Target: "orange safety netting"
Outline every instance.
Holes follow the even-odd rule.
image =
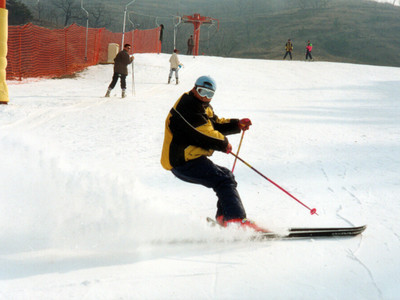
[[[18,80],[29,77],[58,77],[72,74],[89,66],[107,61],[109,43],[115,43],[120,45],[122,40],[122,33],[114,33],[109,31],[104,28],[88,28],[87,48],[86,45],[86,27],[79,26],[74,24],[63,29],[52,30],[37,26],[29,23],[23,26],[8,26],[8,47],[6,75],[8,80],[16,79]],[[160,36],[160,28],[145,30],[136,30],[125,33],[124,42],[133,45],[133,49],[132,53],[159,53],[160,45],[159,34]]]

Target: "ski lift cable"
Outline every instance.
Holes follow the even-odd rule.
[[[161,19],[170,19],[172,17],[176,17],[172,15],[168,16],[161,16],[149,15],[143,14],[133,11],[131,13],[141,16],[145,17],[149,17]]]

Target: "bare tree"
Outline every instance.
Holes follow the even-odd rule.
[[[37,11],[38,20],[41,20],[42,14],[43,10],[44,12],[44,7],[45,5],[39,1],[38,0],[35,8]]]
[[[100,4],[95,6],[91,9],[89,10],[91,18],[91,21],[92,27],[98,28],[102,27],[106,27],[110,25],[112,20],[111,15],[103,3]]]
[[[292,1],[292,5],[294,5],[294,3],[297,3],[297,6],[301,9],[311,8],[315,9],[322,8],[326,8],[329,4],[330,0],[296,0]]]
[[[77,16],[73,13],[76,12],[79,8],[80,7],[76,4],[76,0],[52,0],[52,4],[63,12],[64,24],[64,26],[66,26],[70,23],[72,19],[76,17]]]

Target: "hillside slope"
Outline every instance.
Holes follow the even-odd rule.
[[[163,52],[171,53],[173,49],[173,21],[172,16],[199,13],[219,20],[219,31],[216,31],[217,26],[204,25],[201,29],[201,42],[200,53],[220,56],[271,59],[282,59],[284,52],[284,45],[289,37],[295,43],[294,60],[304,60],[306,40],[311,40],[314,47],[313,53],[316,60],[346,62],[379,65],[400,66],[400,57],[397,53],[400,43],[400,7],[371,1],[359,0],[311,1],[262,1],[222,0],[217,2],[209,0],[198,1],[171,1],[167,2],[156,0],[151,3],[136,3],[132,19],[143,26],[154,26],[158,23],[163,23],[165,30]],[[181,24],[178,28],[177,47],[185,53],[187,39],[193,30],[193,26],[189,24]],[[310,5],[317,2],[325,3],[318,5]]]
[[[135,58],[135,96],[128,76],[128,98],[120,99],[120,86],[114,88],[111,98],[103,98],[113,72],[112,65],[93,66],[74,78],[9,82],[10,102],[0,108],[0,299],[26,300],[195,299],[397,299],[400,292],[400,221],[399,183],[400,123],[400,68],[322,62],[280,61],[210,57],[180,57],[185,66],[180,72],[180,83],[167,85],[169,54],[137,54]],[[256,242],[247,240],[244,232],[209,227],[205,218],[216,213],[216,196],[212,190],[178,180],[159,165],[164,134],[165,118],[180,95],[192,88],[197,76],[211,74],[218,86],[212,105],[219,117],[249,117],[253,124],[244,136],[240,156],[309,206],[316,208],[319,215],[314,215],[242,163],[237,163],[234,173],[248,217],[265,227],[281,230],[291,226],[341,226],[368,224],[363,236],[330,239]],[[234,156],[216,151],[211,159],[218,164],[231,169]],[[236,153],[241,134],[227,136]]]
[[[292,39],[295,46],[293,59],[304,60],[306,40],[311,40],[314,46],[313,54],[317,60],[392,66],[400,66],[400,56],[397,55],[400,42],[400,7],[366,0],[315,0],[311,1],[297,0],[203,0],[199,1],[191,0],[154,0],[150,1],[137,1],[128,7],[126,29],[130,31],[133,27],[140,29],[154,28],[161,24],[165,26],[162,52],[172,53],[174,45],[174,26],[177,22],[176,16],[191,15],[195,13],[214,18],[219,20],[219,30],[217,21],[211,25],[202,25],[201,30],[200,53],[216,56],[273,59],[282,59],[284,52],[284,45],[288,38]],[[90,13],[90,24],[100,24],[115,32],[121,32],[126,2],[121,0],[112,1],[98,0],[99,2],[86,1],[85,6]],[[64,12],[55,10],[50,0],[41,0],[41,20],[36,22],[44,26],[46,15],[51,22],[57,21],[62,24]],[[193,30],[193,24],[181,23],[177,28],[176,47],[186,54],[186,42]],[[70,20],[86,27],[86,20],[77,1]],[[33,0],[21,0],[30,7],[34,16],[38,17],[38,2]]]
[[[347,62],[382,65],[400,66],[400,57],[397,52],[400,44],[400,8],[386,5],[367,2],[360,4],[353,1],[338,2],[331,2],[330,7],[319,9],[299,9],[288,12],[283,12],[267,16],[258,17],[253,21],[254,27],[258,29],[254,34],[252,39],[247,39],[249,45],[242,45],[242,49],[235,48],[232,54],[239,57],[256,57],[282,59],[284,52],[284,45],[288,37],[294,42],[294,58],[302,60],[305,55],[305,47],[307,40],[311,40],[314,46],[313,54],[317,60],[323,60]],[[246,40],[243,31],[238,40]]]

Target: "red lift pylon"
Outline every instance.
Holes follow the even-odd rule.
[[[218,29],[219,27],[219,20],[214,18],[201,16],[201,15],[197,13],[192,16],[183,16],[181,20],[185,23],[192,23],[194,26],[193,38],[194,40],[194,50],[193,55],[197,56],[198,54],[199,47],[200,31],[200,26],[203,24],[212,24],[214,20],[218,22]]]

